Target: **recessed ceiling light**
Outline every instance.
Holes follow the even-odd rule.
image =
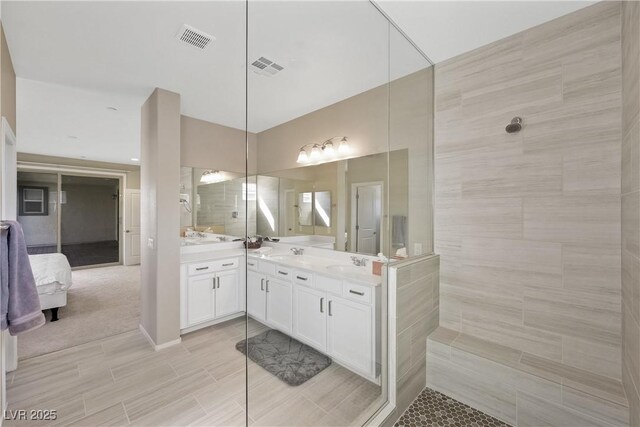
[[[138,162],[139,160],[139,158],[131,158],[131,161]]]
[[[78,137],[74,135],[69,135],[68,138],[71,139],[78,139]]]
[[[107,109],[110,110],[114,111],[118,111],[118,108],[112,106],[108,106]]]

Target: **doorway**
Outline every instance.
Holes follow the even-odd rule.
[[[72,268],[81,268],[114,264],[119,264],[122,244],[119,231],[120,223],[120,178],[113,176],[102,176],[80,175],[24,170],[19,169],[17,186],[18,220],[23,228],[29,254],[34,255],[56,253],[64,254]]]
[[[369,182],[367,183],[356,183],[352,184],[351,211],[351,251],[362,254],[377,255],[382,247],[380,228],[381,228],[383,182]]]

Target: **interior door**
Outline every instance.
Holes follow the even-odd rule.
[[[290,283],[274,279],[268,279],[266,283],[267,304],[266,307],[267,323],[277,329],[284,333],[291,334],[292,330],[292,287]]]
[[[126,190],[125,211],[124,250],[124,254],[125,265],[133,265],[140,264],[141,238],[140,213],[140,190]]]
[[[215,316],[220,317],[239,312],[240,310],[239,298],[240,292],[239,293],[240,286],[238,276],[238,272],[235,270],[226,271],[217,273],[215,296]]]
[[[380,226],[381,206],[381,186],[377,184],[375,185],[368,185],[358,186],[356,192],[356,242],[357,240],[356,252],[375,255],[379,253],[380,245],[380,235],[379,230]]]
[[[206,274],[188,278],[187,296],[188,324],[193,325],[209,320],[214,318],[214,293],[215,274]]]
[[[370,374],[373,368],[372,351],[373,340],[371,307],[366,305],[353,302],[337,297],[329,297],[327,309],[327,351],[329,355],[334,357],[349,366],[366,374]]]
[[[326,293],[302,286],[296,285],[294,293],[295,300],[293,305],[294,311],[294,336],[321,351],[326,351]]]
[[[247,313],[256,320],[263,321],[266,319],[266,301],[265,280],[263,276],[250,270],[247,274]]]

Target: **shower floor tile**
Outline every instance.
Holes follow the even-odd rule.
[[[468,426],[483,427],[508,427],[509,425],[501,421],[436,391],[426,387],[395,424],[396,427],[441,426],[457,426],[464,427]]]

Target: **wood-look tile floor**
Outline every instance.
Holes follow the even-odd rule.
[[[19,369],[8,376],[8,415],[18,410],[55,410],[58,418],[49,421],[19,420],[6,419],[5,426],[63,425],[96,426],[100,425],[179,426],[240,426],[246,423],[246,358],[233,346],[245,336],[245,318],[240,318],[184,335],[181,344],[155,352],[138,330],[19,362]],[[381,388],[335,363],[302,385],[295,387],[289,386],[249,360],[248,367],[248,420],[250,425],[331,426],[355,425],[362,422],[362,416],[379,404]],[[261,332],[266,328],[257,322],[249,321],[249,337]]]

